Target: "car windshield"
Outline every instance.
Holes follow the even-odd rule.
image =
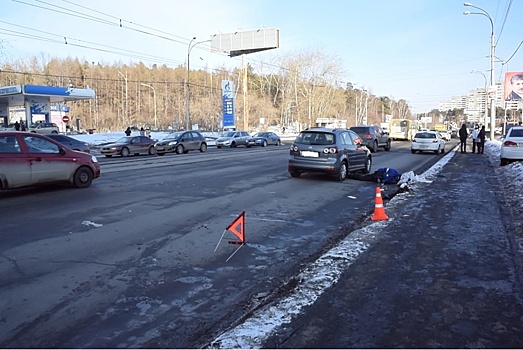
[[[352,127],[349,129],[357,133],[358,134],[362,134],[369,133],[369,129],[365,127]]]
[[[117,140],[115,143],[130,143],[133,138],[134,137],[130,136],[128,137],[123,137]]]
[[[258,132],[260,133],[256,133],[253,137],[268,137],[269,135],[269,133],[265,132]]]
[[[233,137],[236,132],[234,131],[230,131],[222,133],[222,135],[220,136],[225,137]]]
[[[331,145],[335,143],[334,134],[330,133],[318,132],[301,132],[298,136],[294,142],[315,145]]]
[[[176,140],[180,138],[183,133],[184,132],[174,132],[176,133],[172,133],[164,137],[164,140]]]
[[[431,139],[436,138],[436,134],[434,133],[417,133],[415,136],[415,138],[424,139]]]

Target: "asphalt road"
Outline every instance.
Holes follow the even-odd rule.
[[[265,148],[211,149],[206,153],[102,159],[102,176],[88,189],[78,190],[60,186],[4,192],[0,194],[2,221],[0,249],[0,346],[7,348],[93,348],[148,347],[189,348],[201,347],[242,318],[278,297],[289,280],[323,252],[362,225],[374,209],[375,184],[351,180],[340,183],[318,175],[304,175],[296,180],[287,174],[288,145]],[[391,152],[380,151],[374,154],[373,170],[382,167],[393,167],[401,172],[426,169],[441,157],[429,154],[411,155],[407,143],[394,143]],[[244,210],[246,214],[246,244],[229,262],[225,262],[236,247],[226,243],[234,238],[231,234],[217,247],[224,230]]]

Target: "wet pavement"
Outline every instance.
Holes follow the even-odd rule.
[[[521,218],[515,217],[510,207],[505,204],[503,190],[496,172],[499,164],[490,164],[487,154],[455,153],[429,183],[414,184],[409,192],[398,195],[384,204],[389,220],[371,224],[367,230],[351,235],[354,240],[369,244],[368,250],[357,258],[345,271],[337,284],[322,294],[319,299],[263,343],[262,348],[523,348],[523,248],[521,244],[523,235],[518,224]]]

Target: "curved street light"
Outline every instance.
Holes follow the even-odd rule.
[[[157,129],[157,110],[156,97],[156,93],[154,87],[150,85],[143,83],[140,84],[140,85],[148,87],[152,89],[153,91],[154,110],[154,125],[156,131]]]
[[[191,51],[196,45],[207,42],[211,42],[208,40],[197,42],[193,44],[193,41],[197,39],[194,36],[189,43],[188,47],[187,58],[187,75],[186,96],[186,130],[191,130],[189,129],[190,125],[190,109],[189,105],[190,101],[189,81],[190,77],[190,53]]]
[[[490,38],[491,42],[490,51],[490,84],[495,87],[494,72],[495,43],[494,38],[494,24],[492,18],[488,12],[482,8],[472,5],[471,3],[465,2],[463,6],[470,7],[474,8],[482,12],[473,12],[467,11],[463,13],[464,15],[475,14],[484,16],[488,18],[490,22],[491,26],[491,34]],[[494,141],[495,117],[495,96],[491,102],[490,135],[490,139]]]

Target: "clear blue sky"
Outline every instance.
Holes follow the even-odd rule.
[[[485,80],[481,74],[471,74],[473,69],[483,72],[490,82],[489,63],[491,23],[484,15],[463,15],[463,11],[480,12],[456,0],[314,0],[193,0],[189,1],[169,0],[0,0],[0,62],[34,55],[48,57],[77,57],[83,61],[111,63],[118,62],[127,63],[142,61],[147,65],[164,64],[173,67],[185,63],[189,40],[196,35],[197,41],[208,40],[211,34],[266,28],[278,28],[280,32],[280,49],[248,55],[249,63],[256,68],[257,63],[269,60],[271,56],[291,54],[298,51],[319,49],[327,54],[341,58],[346,75],[340,79],[368,89],[375,95],[407,100],[414,112],[426,112],[438,107],[438,102],[456,95],[467,95],[470,89],[484,87]],[[503,64],[498,61],[495,65],[495,80],[501,80],[503,72],[523,70],[523,48],[515,52],[523,39],[520,21],[523,16],[523,0],[477,0],[470,3],[487,11],[493,20],[496,40],[496,56],[509,63]],[[241,60],[207,52],[203,43],[191,51],[191,68],[241,67]],[[103,23],[101,18],[118,24],[121,18],[124,27],[139,28],[145,32],[166,36],[169,40]],[[70,9],[93,17],[95,21],[63,14]],[[132,51],[121,55],[90,49],[90,46],[113,52],[116,48]],[[20,37],[21,33],[54,40],[48,41]],[[81,49],[70,44],[87,46]],[[68,45],[62,43],[67,36]]]

